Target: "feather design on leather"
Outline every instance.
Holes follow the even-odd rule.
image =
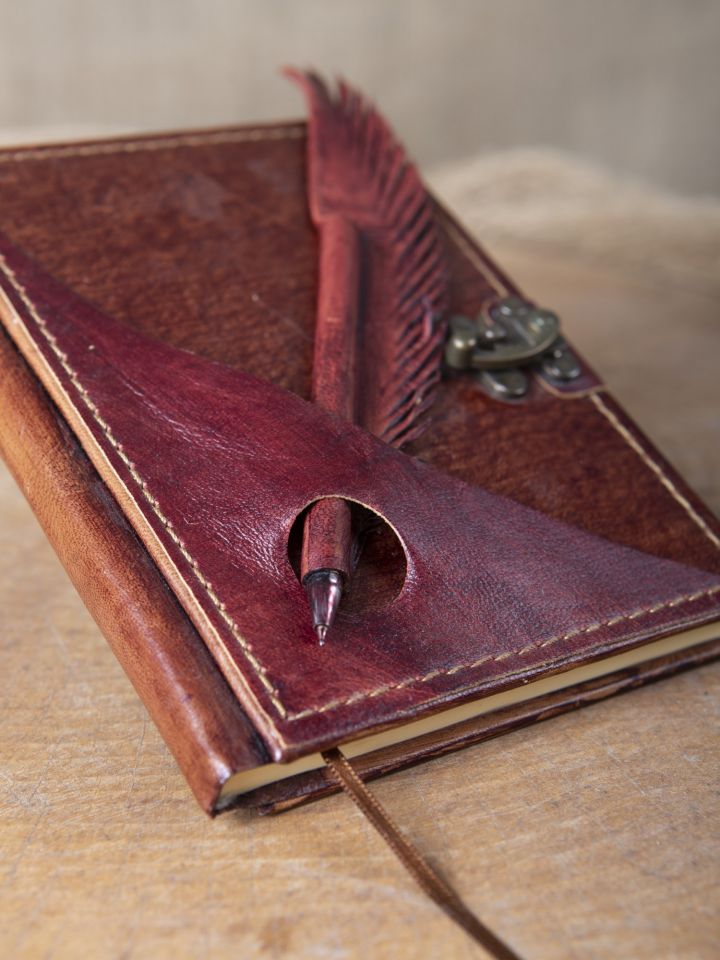
[[[325,273],[333,271],[339,284],[348,277],[347,264],[337,265],[338,246],[346,246],[346,256],[357,259],[356,290],[347,296],[356,298],[354,342],[348,349],[354,353],[354,389],[348,417],[395,447],[410,441],[420,433],[440,379],[442,348],[447,327],[442,317],[446,296],[446,274],[443,250],[431,202],[416,171],[380,114],[342,80],[332,92],[317,75],[288,69],[284,72],[304,90],[310,109],[308,133],[308,193],[311,216],[320,233],[322,249],[324,235],[335,235],[335,256]],[[322,255],[320,286],[333,281],[322,273]],[[325,321],[319,304],[318,325]]]
[[[319,280],[313,368],[313,401],[336,415],[358,424],[398,448],[418,436],[424,425],[423,415],[432,402],[439,379],[445,324],[441,318],[446,286],[443,253],[430,202],[417,173],[380,115],[342,81],[333,93],[315,74],[289,70],[285,73],[301,87],[309,103],[308,150],[308,192],[310,211],[319,233]],[[310,507],[304,520],[300,575],[306,590],[318,639],[323,644],[357,562],[367,521],[357,526],[348,503],[339,496],[328,496]]]

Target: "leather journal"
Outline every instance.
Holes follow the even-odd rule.
[[[144,702],[203,808],[212,815],[237,803],[275,812],[339,789],[320,754],[339,745],[365,779],[453,750],[707,660],[719,652],[720,534],[716,520],[614,400],[592,369],[564,342],[518,375],[467,369],[449,355],[426,430],[402,452],[309,403],[319,248],[306,197],[306,127],[292,123],[11,150],[0,152],[0,444],[2,452],[75,585]],[[297,571],[298,523],[309,504],[330,497],[345,499],[374,519],[348,600],[326,645],[315,644]],[[434,207],[448,266],[448,315],[464,322],[532,303],[438,202]]]

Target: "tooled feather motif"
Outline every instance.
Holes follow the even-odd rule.
[[[308,191],[311,216],[319,229],[333,217],[345,217],[357,231],[360,262],[360,301],[358,315],[358,363],[355,404],[356,422],[387,442],[399,446],[414,439],[424,429],[424,413],[432,403],[440,377],[442,348],[447,327],[442,317],[446,296],[446,274],[443,249],[431,202],[418,174],[380,114],[342,80],[332,92],[317,75],[289,69],[284,72],[303,89],[310,107]]]

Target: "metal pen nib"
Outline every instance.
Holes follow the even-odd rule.
[[[309,602],[312,617],[313,627],[317,636],[319,645],[324,645],[328,631],[335,619],[343,591],[344,577],[338,570],[329,569],[315,570],[304,578],[303,583]]]

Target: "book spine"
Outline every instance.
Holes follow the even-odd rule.
[[[222,784],[233,773],[269,762],[264,747],[206,648],[151,559],[62,418],[6,334],[0,330],[0,451],[73,583],[145,705],[204,810],[213,815]]]

